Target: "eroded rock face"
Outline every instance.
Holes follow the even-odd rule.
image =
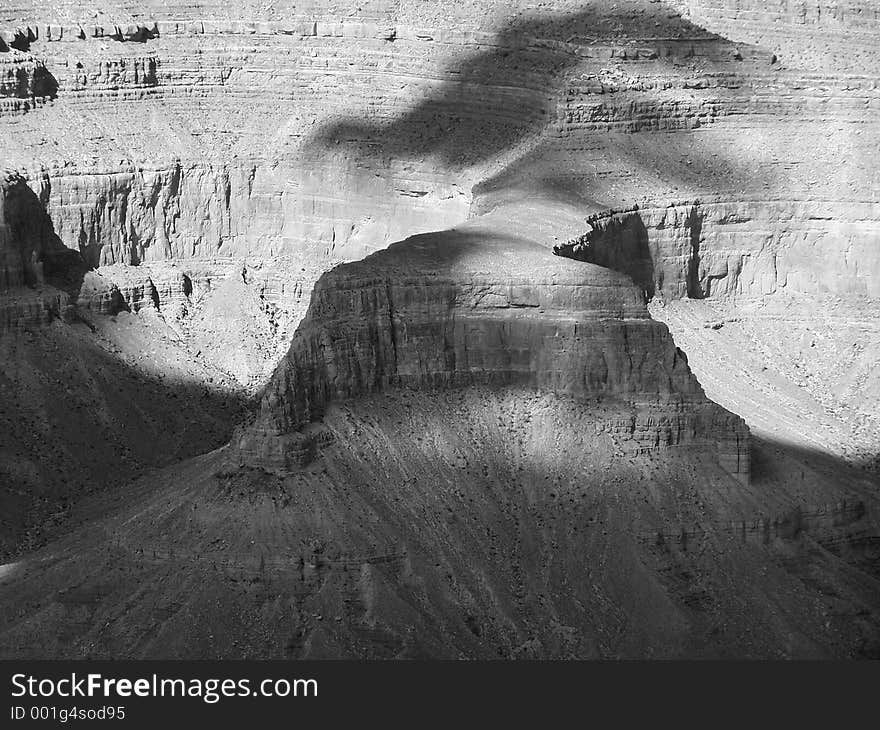
[[[68,291],[57,288],[67,282],[72,270],[74,280],[79,270],[78,266],[79,256],[61,244],[54,232],[43,207],[20,175],[8,172],[0,176],[0,335],[26,327],[43,325],[59,317],[69,317],[73,308]]]
[[[21,176],[8,172],[0,184],[0,263],[0,286],[4,290],[23,287],[28,284],[44,283],[41,265],[47,243],[47,234],[51,234],[51,227],[41,225],[40,207]]]
[[[413,233],[444,229],[511,196],[520,199],[547,192],[577,199],[585,210],[667,207],[671,201],[715,199],[762,224],[790,211],[792,234],[811,231],[809,205],[821,199],[824,215],[876,226],[876,206],[862,213],[846,207],[876,187],[876,171],[864,162],[876,151],[874,81],[878,17],[865,3],[735,3],[719,0],[624,1],[613,3],[460,2],[437,8],[414,2],[376,2],[345,13],[323,2],[297,4],[280,1],[219,9],[211,4],[105,3],[95,12],[55,3],[23,4],[10,12],[3,54],[15,109],[2,107],[2,119],[15,126],[15,142],[0,141],[0,151],[40,192],[60,238],[95,267],[166,260],[288,256],[312,263],[359,257]],[[42,68],[58,86],[56,102],[36,81]],[[837,256],[823,262],[832,276],[848,277]],[[703,233],[711,236],[715,216],[708,214]]]
[[[247,291],[275,342],[264,362],[242,367],[245,377],[269,370],[319,274],[342,258],[356,258],[416,231],[437,229],[506,205],[513,220],[534,217],[536,199],[562,200],[580,214],[600,211],[590,260],[628,274],[645,294],[663,299],[771,296],[791,290],[875,298],[876,168],[866,163],[876,151],[874,66],[878,16],[863,3],[730,3],[723,0],[624,1],[612,3],[459,3],[445,6],[379,1],[346,13],[324,3],[248,3],[222,11],[211,4],[133,4],[120,0],[85,9],[53,2],[13,8],[2,36],[5,86],[1,120],[16,132],[0,139],[0,149],[39,199],[59,240],[99,271],[85,276],[73,299],[81,309],[100,313],[158,311],[181,330],[197,330],[237,295],[250,270],[259,270],[259,285]],[[544,209],[547,247],[559,241],[555,207]]]
[[[459,1],[374,0],[354,6],[315,1],[17,0],[0,28],[0,156],[20,179],[3,198],[0,325],[3,353],[16,366],[1,384],[3,403],[3,514],[21,516],[32,493],[41,495],[47,522],[55,520],[57,500],[98,484],[113,551],[89,527],[37,554],[0,595],[0,653],[79,656],[84,646],[100,656],[872,656],[877,650],[877,559],[876,483],[818,452],[848,441],[859,426],[858,458],[876,458],[875,376],[877,243],[879,18],[867,0]],[[118,492],[139,471],[224,444],[242,404],[226,404],[232,381],[259,389],[284,353],[256,414],[228,448],[149,472],[137,485],[138,501]],[[91,269],[57,289],[46,267],[57,244]],[[756,428],[709,401],[663,325],[647,317],[643,300],[651,297],[711,396]],[[856,303],[833,311],[816,338],[817,295]],[[58,296],[91,325],[60,325]],[[30,516],[17,549],[42,542]],[[21,323],[51,326],[18,337]],[[552,258],[554,244],[582,262]],[[844,403],[852,418],[825,419]],[[294,336],[316,280],[311,309]],[[50,417],[59,402],[70,419]],[[834,439],[816,437],[831,422]]]
[[[476,223],[460,229],[410,238],[362,261],[338,267],[318,280],[308,312],[293,339],[291,348],[265,392],[256,424],[239,436],[239,445],[246,459],[289,467],[310,461],[310,435],[300,429],[321,417],[327,404],[394,387],[433,389],[475,385],[504,386],[514,385],[570,395],[585,400],[612,398],[631,405],[630,418],[606,424],[610,429],[628,433],[644,449],[691,444],[716,445],[726,468],[739,479],[748,480],[748,432],[741,420],[708,401],[664,327],[648,317],[642,292],[626,277],[605,269],[552,257],[546,248],[524,239],[496,239]]]
[[[833,206],[824,201],[799,201],[705,202],[695,201],[596,214],[586,219],[586,233],[554,248],[557,254],[606,266],[628,274],[650,294],[664,299],[755,298],[776,294],[814,295],[876,300],[880,295],[880,258],[876,254],[880,241],[877,204],[868,202]]]
[[[876,68],[880,58],[876,42],[876,34],[880,19],[877,6],[870,0],[786,0],[770,3],[759,0],[669,0],[670,5],[683,12],[694,21],[734,39],[759,43],[781,54],[796,56],[800,65],[820,71],[853,71],[858,73],[867,68]]]
[[[26,110],[28,102],[37,103],[54,96],[57,90],[57,83],[42,61],[27,54],[10,54],[8,48],[0,48],[0,52],[7,51],[8,57],[0,57],[0,107],[4,112],[12,110]]]

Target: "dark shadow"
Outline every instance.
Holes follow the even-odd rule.
[[[133,25],[120,27],[116,26],[106,35],[99,36],[102,38],[122,42],[131,42],[144,43],[159,37],[158,28],[155,23],[151,26]],[[6,42],[0,37],[0,52],[6,52],[11,48],[19,51],[26,52],[30,51],[31,45],[39,40],[31,27],[14,29],[12,41]],[[86,40],[85,31],[81,29],[73,35],[80,40]]]
[[[145,43],[148,41],[159,37],[158,29],[155,25],[150,27],[139,25],[123,28],[117,27],[115,31],[109,36],[114,40],[124,42],[132,42]]]
[[[225,444],[249,401],[243,396],[198,383],[178,382],[145,374],[95,342],[86,324],[74,318],[64,329],[27,330],[0,335],[1,354],[16,365],[0,372],[0,561],[36,547],[67,529],[68,510],[82,495],[116,489],[145,470],[200,454]],[[58,236],[43,202],[21,176],[13,172],[3,187],[3,214],[9,238],[22,273],[22,281],[11,284],[39,289],[49,285],[67,293],[76,303],[88,266],[79,252],[66,247]]]
[[[636,212],[622,216],[616,216],[612,210],[606,213],[589,216],[586,220],[588,231],[572,240],[554,246],[553,253],[559,256],[602,266],[630,276],[638,287],[644,292],[646,302],[655,295],[655,264],[649,245],[648,232],[640,215]]]
[[[368,108],[356,116],[327,123],[305,142],[304,151],[323,156],[336,152],[362,167],[386,165],[393,160],[422,160],[429,156],[452,172],[504,157],[529,139],[538,143],[510,160],[498,171],[474,187],[474,212],[487,212],[506,199],[545,196],[578,204],[593,212],[606,206],[593,198],[606,196],[594,158],[585,159],[579,151],[608,147],[607,156],[637,173],[665,176],[664,184],[674,190],[682,186],[708,195],[717,180],[730,189],[746,181],[774,184],[773,172],[727,150],[685,145],[689,163],[670,167],[656,144],[645,141],[654,135],[685,131],[725,118],[705,114],[700,104],[717,102],[717,91],[688,89],[683,102],[695,105],[690,114],[657,89],[586,92],[584,105],[573,110],[586,116],[566,135],[547,132],[551,123],[565,123],[566,109],[559,108],[571,89],[599,84],[594,71],[610,53],[610,65],[634,55],[657,75],[689,73],[731,75],[730,63],[741,63],[758,70],[769,64],[771,54],[730,41],[690,22],[662,2],[636,5],[621,2],[620,6],[590,3],[578,13],[530,15],[508,23],[497,31],[492,48],[469,54],[445,68],[444,80],[400,116],[382,119]],[[739,93],[734,84],[724,86],[724,98],[750,97],[748,85]],[[574,77],[570,72],[591,57],[594,68]],[[700,55],[696,47],[706,41],[716,46],[710,55]],[[656,126],[671,118],[670,126]],[[629,143],[639,137],[641,146]]]
[[[768,486],[775,480],[791,479],[805,481],[811,471],[815,480],[829,485],[846,484],[853,487],[849,494],[855,498],[871,501],[880,498],[880,472],[877,467],[880,455],[845,459],[825,451],[767,437],[752,436],[751,473],[753,485]],[[788,468],[789,462],[805,465],[801,471]]]
[[[34,61],[30,64],[18,65],[15,69],[15,84],[11,95],[20,99],[32,99],[36,97],[54,99],[58,97],[59,83],[53,74],[39,61]],[[18,50],[27,50],[28,43],[13,41],[12,46]],[[0,53],[10,50],[0,38]]]
[[[460,657],[737,658],[795,656],[877,657],[880,644],[877,580],[859,542],[869,531],[873,505],[832,505],[826,512],[793,502],[735,523],[710,473],[688,472],[646,460],[600,468],[572,452],[505,461],[474,426],[480,422],[423,394],[398,391],[386,398],[365,398],[352,406],[358,425],[323,452],[319,468],[290,476],[230,466],[219,454],[201,461],[196,481],[186,475],[140,481],[122,498],[89,507],[87,529],[27,560],[10,576],[0,597],[0,652],[15,659],[81,656],[87,639],[91,657],[166,658],[347,658]],[[463,448],[464,463],[451,468],[433,436],[430,448],[415,447],[424,425],[445,427],[442,440]],[[561,622],[571,633],[597,639],[565,650],[554,640]],[[362,575],[369,570],[382,584],[382,593],[364,597]],[[657,605],[672,609],[683,621],[657,620]],[[329,625],[334,641],[321,644],[307,640]],[[635,521],[644,504],[657,505],[657,512]],[[543,639],[524,655],[522,637]],[[791,637],[799,631],[810,638],[793,646]],[[600,572],[595,567],[606,555],[614,556]],[[309,613],[288,609],[305,604]],[[313,616],[335,617],[318,624]]]
[[[59,83],[53,74],[44,66],[38,66],[34,72],[33,85],[31,90],[31,94],[36,97],[47,97],[51,99],[57,98]]]
[[[27,28],[15,30],[13,39],[7,44],[12,48],[26,53],[30,48],[30,45],[37,40],[31,28],[27,26]]]
[[[768,507],[754,517],[781,529],[790,538],[801,536],[810,544],[814,544],[875,580],[880,581],[880,475],[877,469],[878,457],[848,460],[827,452],[790,443],[780,439],[753,436],[751,451],[751,485],[760,493],[768,495]]]
[[[46,210],[45,205],[22,177],[16,174],[5,186],[5,219],[13,240],[18,246],[25,285],[33,287],[49,284],[68,293],[75,301],[80,291],[85,273],[90,269],[79,252],[66,247],[55,231],[53,223]]]
[[[686,220],[686,224],[690,232],[690,254],[687,265],[686,286],[687,297],[693,299],[700,299],[709,294],[707,285],[707,290],[704,295],[700,282],[700,248],[703,216],[699,212],[698,206],[696,204],[690,211]]]
[[[710,295],[712,283],[725,275],[716,276],[702,272],[700,250],[704,214],[699,199],[690,203],[682,203],[679,207],[689,206],[683,228],[687,233],[690,246],[686,262],[682,262],[674,253],[663,249],[658,236],[652,243],[637,205],[632,210],[616,211],[612,209],[588,216],[585,223],[586,232],[554,247],[553,251],[556,255],[600,265],[630,276],[649,301],[656,294],[678,296],[684,295],[692,299],[701,299]]]
[[[63,535],[90,518],[78,512],[77,506],[84,497],[115,494],[124,499],[129,482],[147,472],[207,452],[226,444],[234,428],[253,403],[243,395],[204,383],[179,381],[146,373],[97,343],[87,325],[81,322],[47,330],[35,329],[0,336],[0,355],[16,365],[0,372],[0,565]]]
[[[656,4],[631,8],[593,4],[576,13],[536,15],[517,20],[497,31],[492,49],[468,55],[445,70],[445,76],[455,76],[455,81],[444,81],[437,89],[398,119],[374,121],[360,117],[331,122],[319,130],[309,144],[318,150],[346,144],[348,153],[362,159],[415,158],[433,154],[448,168],[457,169],[492,159],[548,125],[567,70],[580,63],[596,44],[624,44],[630,39],[661,37],[667,39],[724,40],[672,12],[667,6]],[[692,52],[685,42],[679,48],[667,43],[668,55],[656,62],[669,64],[687,60]]]
[[[14,96],[21,99],[30,99],[36,97],[46,97],[56,99],[59,85],[54,76],[43,65],[36,65],[33,70],[23,67],[17,68],[16,79],[16,87]]]
[[[549,640],[562,615],[566,626],[603,627],[606,639],[583,652],[593,656],[643,656],[645,636],[658,630],[651,608],[662,600],[680,611],[695,641],[684,650],[691,656],[748,656],[790,647],[791,631],[761,627],[756,644],[754,616],[768,607],[800,610],[807,600],[834,607],[833,628],[824,623],[829,614],[814,611],[818,641],[831,652],[878,656],[878,569],[877,490],[846,464],[824,455],[766,442],[756,445],[756,480],[740,486],[701,470],[691,454],[677,457],[689,470],[674,469],[675,458],[619,462],[615,469],[564,471],[579,455],[551,449],[517,466],[502,462],[464,419],[437,421],[461,436],[475,457],[454,468],[431,446],[432,461],[412,458],[423,433],[402,420],[420,409],[443,418],[423,392],[396,387],[390,397],[351,405],[366,417],[311,469],[287,474],[233,464],[221,453],[119,489],[124,470],[95,481],[98,499],[78,502],[62,529],[81,527],[69,540],[30,558],[5,586],[0,632],[7,653],[16,631],[22,654],[60,656],[82,649],[84,638],[102,629],[89,648],[98,656],[180,651],[182,636],[195,632],[241,636],[247,626],[273,638],[254,645],[189,644],[190,658],[214,651],[237,657],[285,646],[284,637],[265,633],[291,624],[255,610],[271,601],[290,606],[306,598],[311,610],[343,617],[332,625],[357,637],[357,650],[328,645],[341,656],[405,656],[404,634],[428,656],[445,656],[449,647],[468,648],[472,656],[516,656],[517,644],[497,632],[497,596],[553,596],[558,605],[531,598],[522,604],[531,637],[539,626]],[[323,275],[309,309],[321,306],[320,288],[335,289],[355,277],[387,283],[400,273],[440,277],[462,266],[475,271],[497,271],[499,252],[517,251],[518,239],[469,228],[414,237]],[[195,448],[172,417],[166,393],[199,398],[183,388],[149,392],[158,383],[131,383],[137,406],[126,410],[126,431],[139,426],[130,414],[152,406],[159,411],[153,427],[184,450]],[[587,575],[602,554],[624,555],[599,580],[607,595],[622,595],[610,616],[587,610],[596,585],[571,577]],[[384,593],[370,606],[370,633],[361,632],[360,579],[364,566],[381,574]],[[634,518],[647,502],[664,506],[647,522],[649,543],[640,538]],[[329,613],[320,596],[354,596],[354,612]],[[449,600],[448,580],[464,586],[480,603]],[[130,637],[153,637],[156,615],[170,627],[161,641],[136,644]],[[360,325],[325,301],[343,334]],[[510,255],[503,264],[530,272],[536,261]],[[291,657],[303,656],[301,632],[285,643]],[[596,475],[621,480],[595,489],[582,488]],[[79,427],[83,445],[98,441],[85,419]],[[139,611],[129,610],[136,590],[152,597]],[[245,617],[231,634],[216,631],[231,616]],[[111,382],[128,375],[107,354]],[[399,605],[416,605],[426,618],[415,621]],[[526,240],[530,250],[554,263],[549,250]],[[660,590],[642,614],[643,595]],[[754,575],[771,576],[752,593]],[[681,640],[681,630],[673,629],[668,647]],[[34,610],[40,600],[57,611]],[[822,491],[801,489],[801,482],[820,486]],[[199,610],[208,604],[220,607],[214,614]],[[376,631],[376,615],[390,628]],[[804,629],[798,615],[789,624]],[[537,657],[553,651],[538,646]]]

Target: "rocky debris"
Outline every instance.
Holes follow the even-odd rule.
[[[84,277],[77,301],[77,305],[100,314],[109,315],[114,315],[126,308],[126,301],[117,286],[99,273],[95,271],[88,271]]]
[[[868,302],[813,294],[773,300],[737,300],[735,304],[719,299],[685,300],[651,304],[652,317],[667,324],[678,345],[689,355],[689,364],[711,399],[742,414],[754,433],[769,439],[783,438],[807,451],[830,453],[851,463],[870,469],[877,450],[877,435],[880,424],[876,405],[880,392],[880,376],[876,367],[880,337],[880,320]],[[805,311],[813,312],[809,319],[802,316]]]
[[[69,321],[76,318],[75,309],[67,293],[50,288],[37,291],[20,290],[13,293],[7,292],[0,301],[0,336],[48,325],[58,319]]]
[[[0,358],[5,364],[0,381],[0,493],[0,555],[21,555],[69,526],[64,513],[56,520],[49,516],[95,492],[110,490],[124,495],[126,482],[148,469],[174,462],[223,445],[248,401],[247,393],[231,378],[205,362],[197,361],[162,323],[122,311],[114,318],[79,309],[75,322],[66,315],[65,304],[73,310],[65,293],[52,300],[49,292],[25,294],[18,299],[4,299],[0,309],[0,326],[7,326],[7,307],[18,305],[15,324],[0,333]]]

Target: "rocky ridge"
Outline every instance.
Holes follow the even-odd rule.
[[[266,388],[257,421],[240,436],[239,443],[245,462],[278,467],[304,467],[314,450],[313,436],[302,428],[321,417],[329,403],[396,387],[428,390],[472,385],[519,386],[561,393],[588,401],[610,398],[630,405],[629,418],[607,427],[629,434],[638,450],[697,443],[716,447],[721,461],[737,479],[748,481],[748,431],[738,418],[709,403],[665,329],[649,317],[642,294],[628,278],[601,268],[554,259],[546,248],[525,238],[496,239],[476,222],[447,232],[413,237],[358,262],[337,267],[320,279],[289,351]]]

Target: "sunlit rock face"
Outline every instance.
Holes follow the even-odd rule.
[[[0,553],[28,556],[0,578],[0,654],[44,656],[242,657],[862,657],[878,655],[876,472],[880,450],[879,295],[880,16],[869,0],[469,0],[461,1],[193,0],[12,0],[0,16],[0,356]]]
[[[430,390],[476,386],[503,387],[512,385],[564,394],[589,403],[606,399],[630,406],[624,418],[608,419],[607,428],[630,436],[632,448],[649,450],[682,445],[712,445],[731,474],[747,482],[749,455],[748,432],[741,420],[708,401],[664,327],[648,316],[643,293],[628,277],[600,267],[553,257],[546,248],[523,237],[500,238],[476,223],[446,232],[412,237],[356,263],[340,266],[320,279],[290,349],[266,389],[256,423],[237,438],[244,460],[249,463],[286,467],[302,466],[310,462],[312,436],[302,428],[321,418],[328,404],[396,387]]]
[[[560,1],[551,4],[497,2],[434,4],[378,1],[345,10],[326,3],[177,4],[106,2],[85,9],[64,3],[19,4],[6,15],[2,120],[16,130],[0,142],[5,163],[21,170],[44,202],[60,238],[92,266],[185,260],[228,276],[230,259],[288,260],[326,267],[338,259],[358,258],[406,235],[445,228],[505,201],[544,195],[577,202],[586,215],[610,207],[664,209],[683,200],[700,200],[756,222],[752,230],[740,230],[740,256],[761,246],[763,234],[778,235],[780,220],[791,240],[845,248],[849,227],[865,223],[876,241],[876,169],[866,162],[876,150],[876,102],[867,69],[876,59],[877,14],[866,3],[736,3],[703,1],[584,3]],[[705,212],[702,236],[727,238],[726,212]],[[833,277],[846,278],[850,264],[831,254],[825,262]],[[286,311],[292,307],[289,297],[269,291]],[[319,271],[293,280],[309,287]]]
[[[880,230],[874,218],[874,203],[830,204],[826,201],[674,202],[662,207],[641,207],[595,214],[587,219],[584,233],[555,247],[556,254],[599,264],[628,274],[651,295],[665,300],[685,298],[730,300],[754,299],[777,294],[802,294],[876,300],[880,295],[880,257],[876,255]]]

